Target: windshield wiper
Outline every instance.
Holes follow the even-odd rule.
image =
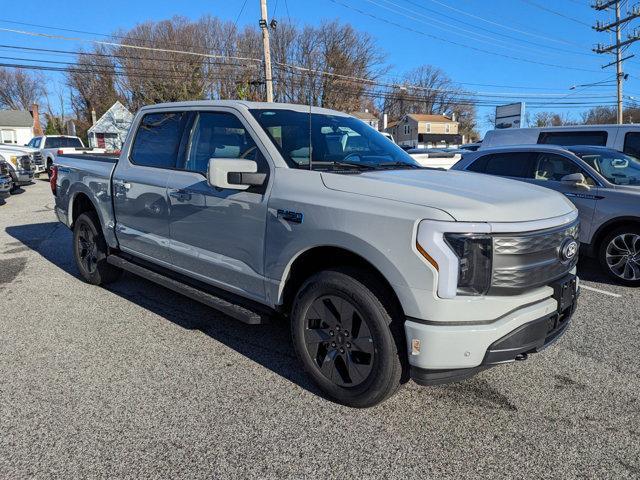
[[[358,162],[338,161],[313,161],[313,166],[330,166],[345,167],[361,169],[370,170],[375,170],[377,166]]]
[[[405,162],[397,161],[395,162],[387,162],[378,164],[377,166],[381,168],[385,168],[389,169],[394,168],[399,168],[422,169],[423,167],[419,165],[410,164]]]

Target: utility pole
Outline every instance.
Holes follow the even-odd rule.
[[[260,0],[261,12],[261,18],[259,22],[259,25],[262,31],[264,63],[264,71],[266,90],[266,102],[273,102],[273,86],[271,64],[269,30],[267,15],[267,4],[266,0]]]
[[[614,7],[615,11],[615,21],[607,24],[597,21],[593,28],[598,32],[615,31],[616,37],[616,43],[611,45],[598,45],[593,51],[600,54],[615,52],[616,60],[602,67],[602,69],[616,64],[617,98],[617,124],[623,124],[623,100],[622,83],[628,77],[624,73],[622,67],[623,61],[633,57],[633,55],[622,58],[623,49],[640,39],[640,35],[635,31],[627,36],[626,40],[622,42],[622,29],[627,23],[636,18],[640,17],[640,8],[637,4],[628,12],[626,18],[621,18],[621,0],[596,0],[592,7],[599,12]]]

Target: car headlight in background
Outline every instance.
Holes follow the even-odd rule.
[[[492,269],[492,239],[489,235],[477,234],[453,233],[445,233],[444,238],[446,242],[458,258],[458,270],[457,293],[463,295],[483,295],[487,293],[491,285]]]
[[[18,161],[18,157],[13,155],[9,157],[10,164],[11,163],[17,167]]]

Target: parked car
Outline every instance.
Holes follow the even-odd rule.
[[[30,156],[29,157],[32,170],[35,176],[45,171],[44,162],[42,156],[38,150],[30,147],[14,145],[0,144],[0,151],[7,150],[11,153],[8,154],[19,152],[21,154]]]
[[[452,168],[509,177],[553,189],[566,195],[576,206],[580,213],[580,240],[585,254],[597,257],[605,272],[619,283],[634,286],[640,285],[640,160],[607,147],[581,146],[562,147],[547,145],[531,145],[533,146],[498,147],[467,154]]]
[[[499,178],[423,168],[396,145],[354,117],[335,111],[303,105],[233,101],[203,101],[144,106],[136,115],[119,159],[82,155],[61,155],[53,166],[51,182],[58,219],[73,230],[74,257],[82,279],[97,286],[115,281],[125,269],[218,309],[239,320],[255,325],[277,313],[290,321],[293,347],[311,378],[331,397],[350,406],[369,407],[392,395],[406,377],[425,385],[464,379],[492,365],[524,359],[553,342],[566,331],[577,302],[576,260],[578,221],[576,208],[565,197],[549,190]]]
[[[17,189],[20,186],[27,185],[33,180],[34,174],[32,168],[30,156],[18,149],[10,149],[5,147],[0,150],[0,160],[5,162],[12,180],[12,191]]]
[[[5,196],[9,194],[13,189],[13,181],[9,169],[9,165],[4,161],[0,159],[0,195]]]
[[[640,124],[624,124],[622,125],[585,125],[552,127],[501,129],[492,130],[487,132],[480,146],[480,150],[499,146],[514,145],[549,144],[563,146],[587,145],[608,147],[628,154],[640,159]]]
[[[408,154],[424,167],[448,169],[460,160],[463,152],[459,150],[442,148],[414,148],[407,151]]]
[[[49,173],[51,165],[54,163],[57,155],[72,153],[88,153],[101,154],[105,153],[105,149],[85,147],[81,139],[77,136],[55,135],[33,137],[28,146],[38,150],[44,160],[43,170]]]

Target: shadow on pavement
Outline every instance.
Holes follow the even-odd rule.
[[[142,278],[124,273],[122,279],[108,286],[107,290],[137,305],[142,307],[183,328],[190,330],[198,330],[266,368],[317,395],[324,396],[307,377],[297,359],[290,341],[288,325],[283,321],[274,320],[272,323],[263,325],[246,325],[202,304],[168,290]],[[37,252],[44,258],[70,275],[79,276],[72,254],[72,232],[59,222],[42,223],[7,227],[6,232],[24,245]]]

